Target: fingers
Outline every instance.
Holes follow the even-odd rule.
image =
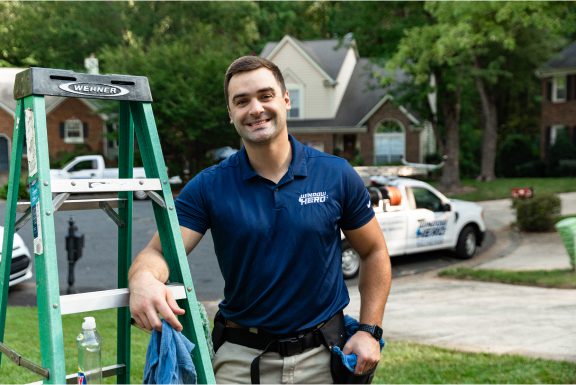
[[[353,353],[357,355],[357,361],[354,374],[359,375],[364,374],[370,371],[376,367],[380,359],[380,347],[378,341],[368,334],[363,332],[360,332],[353,335],[344,346],[343,350],[344,354],[349,354]]]
[[[184,328],[178,320],[177,315],[182,315],[185,311],[179,307],[170,290],[161,282],[155,279],[151,279],[149,275],[141,275],[139,276],[133,276],[130,286],[130,311],[137,325],[145,329],[150,330],[154,329],[159,331],[163,328],[160,316],[166,320],[175,330],[180,331]]]
[[[180,308],[174,299],[170,291],[166,289],[166,293],[164,299],[156,304],[156,308],[162,316],[174,329],[178,331],[182,331],[183,327],[179,321],[176,314],[180,315],[184,314],[184,310]]]
[[[178,315],[182,315],[186,312],[185,311],[184,309],[180,308],[173,296],[172,292],[169,290],[167,291],[167,295],[166,297],[168,305],[171,309],[174,314]]]

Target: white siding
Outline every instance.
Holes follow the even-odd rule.
[[[354,48],[349,48],[337,78],[337,84],[335,90],[335,100],[333,108],[333,114],[335,115],[338,110],[340,103],[347,88],[354,69],[357,63],[357,59]]]
[[[303,55],[301,51],[288,42],[273,56],[268,59],[273,61],[289,79],[285,79],[286,82],[302,84],[304,94],[302,99],[304,104],[303,109],[305,115],[301,118],[310,119],[325,119],[334,117],[334,109],[335,93],[333,88],[324,86],[325,76]],[[296,76],[289,76],[290,72]]]

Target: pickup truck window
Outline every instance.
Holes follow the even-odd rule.
[[[427,209],[436,212],[443,211],[443,207],[441,199],[435,194],[431,191],[425,188],[413,187],[412,190],[416,207],[420,209]]]
[[[79,162],[70,169],[69,172],[73,172],[77,171],[93,169],[97,169],[97,165],[96,161],[88,160],[84,161]]]

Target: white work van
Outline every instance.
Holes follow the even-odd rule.
[[[384,234],[390,256],[395,257],[410,254],[445,249],[452,250],[459,259],[471,259],[483,241],[486,229],[481,208],[478,204],[448,198],[429,184],[415,179],[401,178],[371,177],[371,184],[368,188],[377,220]],[[342,268],[345,279],[358,275],[360,264],[359,256],[342,234]]]

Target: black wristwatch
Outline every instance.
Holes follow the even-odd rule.
[[[383,333],[383,329],[376,325],[363,324],[359,324],[359,326],[358,331],[362,331],[367,332],[370,334],[379,342],[381,338]]]

